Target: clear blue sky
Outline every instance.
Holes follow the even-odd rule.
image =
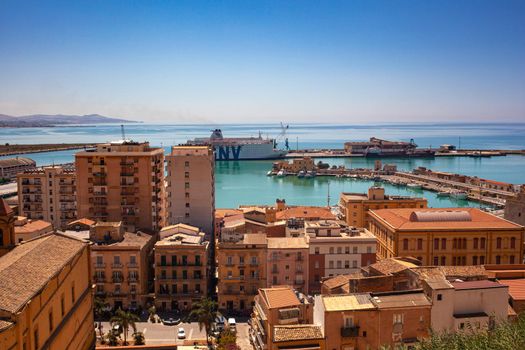
[[[47,1],[0,0],[0,113],[15,115],[43,113],[85,114],[92,113],[157,122],[284,122],[452,121],[525,121],[525,1],[483,0],[398,1],[394,0],[332,1],[283,0],[269,1],[135,1],[131,0]]]

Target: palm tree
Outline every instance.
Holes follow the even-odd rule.
[[[93,305],[95,316],[98,320],[98,327],[101,338],[102,338],[103,334],[102,329],[102,317],[107,304],[102,298],[96,297],[95,296],[94,303],[94,307]]]
[[[113,327],[115,324],[121,326],[124,334],[124,345],[127,345],[127,339],[128,331],[130,326],[132,327],[134,332],[136,332],[136,326],[135,322],[140,321],[140,318],[136,315],[128,311],[124,311],[119,308],[114,316],[110,320],[110,325]]]
[[[203,327],[206,332],[206,339],[208,348],[210,348],[210,343],[211,327],[217,316],[217,303],[212,300],[208,298],[203,298],[198,302],[194,303],[192,310],[190,313],[190,318],[195,318],[199,324],[199,328],[202,332]]]

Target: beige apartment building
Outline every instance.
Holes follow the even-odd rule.
[[[47,234],[21,244],[0,259],[0,349],[34,350],[41,349],[86,350],[95,348],[95,336],[93,312],[93,297],[90,279],[89,246],[86,242],[56,234]]]
[[[39,219],[52,223],[55,229],[63,229],[70,222],[77,218],[76,195],[76,175],[73,167],[53,166],[40,168],[26,171],[17,175],[19,210],[19,215],[27,217],[29,219]]]
[[[339,206],[342,214],[347,224],[352,226],[368,228],[369,222],[369,210],[404,208],[412,208],[416,209],[427,208],[427,200],[424,198],[386,195],[384,188],[378,187],[370,187],[367,193],[341,193],[340,197]]]
[[[218,275],[218,282],[217,289],[219,309],[225,311],[227,315],[232,312],[251,313],[255,297],[259,289],[267,286],[266,273],[267,247],[266,234],[244,234],[243,239],[236,241],[222,241],[218,243],[217,249]]]
[[[128,140],[103,144],[99,144],[96,149],[75,153],[75,163],[77,174],[77,202],[78,218],[88,218],[99,221],[122,222],[127,231],[134,232],[140,230],[158,230],[165,225],[164,153],[162,148],[150,147],[148,142],[134,142]]]
[[[121,222],[98,222],[89,230],[89,240],[93,243],[91,247],[92,279],[95,289],[95,295],[104,300],[113,308],[132,309],[146,306],[148,299],[149,266],[152,262],[152,252],[154,241],[154,237],[142,232],[133,233],[125,231]]]
[[[174,229],[181,231],[168,236],[155,243],[154,251],[155,273],[155,305],[160,310],[188,310],[192,308],[192,303],[206,297],[208,293],[208,280],[209,276],[208,267],[209,242],[205,240],[205,232],[192,233],[183,225],[175,225]]]
[[[213,236],[214,228],[215,197],[214,180],[214,164],[215,160],[212,148],[207,146],[174,146],[167,157],[167,178],[168,186],[167,191],[168,205],[167,203],[168,217],[169,224],[183,223],[198,227],[209,236]]]
[[[301,292],[308,293],[309,281],[309,272],[308,268],[309,256],[309,250],[308,243],[305,237],[272,237],[267,239],[267,286],[275,286],[288,285]]]

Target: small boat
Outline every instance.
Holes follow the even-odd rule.
[[[285,175],[285,174],[284,170],[280,170],[277,172],[277,176],[280,177],[284,177]]]
[[[450,193],[450,195],[451,197],[457,199],[467,199],[468,195],[466,192],[462,191],[454,191]]]
[[[413,183],[409,183],[408,182],[407,187],[414,189],[420,189],[423,187],[419,184],[415,183],[411,182]]]
[[[448,197],[450,196],[450,192],[446,191],[440,191],[437,193],[437,197]]]
[[[305,177],[306,173],[306,172],[302,170],[298,172],[297,176],[298,178],[302,178]]]
[[[267,176],[272,176],[273,174],[273,173],[271,170],[267,172]]]
[[[312,178],[316,176],[316,173],[313,171],[309,171],[305,174],[305,178]]]

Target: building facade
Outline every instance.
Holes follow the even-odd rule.
[[[374,210],[370,212],[370,231],[378,238],[378,258],[388,258],[400,256],[412,256],[417,258],[425,265],[455,265],[514,264],[522,263],[523,257],[523,241],[524,227],[475,208],[417,209],[388,209]]]
[[[150,281],[149,268],[152,262],[152,251],[155,237],[140,232],[134,233],[126,232],[121,222],[99,222],[90,228],[89,240],[93,243],[91,247],[92,279],[95,289],[95,295],[103,300],[113,309],[134,309],[147,306]]]
[[[25,172],[23,171],[35,169],[36,165],[35,161],[31,159],[23,157],[17,157],[11,158],[0,159],[0,179],[15,179],[18,173]]]
[[[412,208],[416,209],[427,208],[427,200],[423,198],[385,195],[385,188],[377,187],[370,187],[367,194],[353,193],[341,193],[340,197],[339,206],[341,212],[347,224],[351,226],[368,228],[369,222],[369,210],[404,208]]]
[[[76,197],[76,176],[74,168],[70,167],[54,166],[40,168],[26,171],[17,174],[19,210],[19,215],[25,216],[29,219],[38,219],[51,222],[56,229],[63,229],[70,222],[77,218]]]
[[[0,198],[0,257],[6,254],[13,249],[16,243],[15,230],[15,223],[16,219],[14,211],[11,208],[3,198]]]
[[[15,242],[18,243],[29,240],[53,231],[53,227],[51,223],[41,220],[30,220],[25,217],[17,216],[15,223]]]
[[[375,236],[365,229],[350,228],[342,222],[334,220],[319,220],[321,221],[305,222],[305,234],[307,238],[309,246],[309,260],[308,264],[309,284],[308,293],[320,293],[322,279],[328,277],[355,272],[357,272],[362,268],[376,262],[376,250],[377,242]]]
[[[183,223],[198,227],[204,232],[211,237],[214,232],[214,215],[215,209],[214,164],[215,160],[212,148],[207,146],[174,146],[167,157],[168,205],[168,220],[170,224]]]
[[[242,240],[233,242],[229,241],[219,242],[217,246],[218,278],[217,294],[218,298],[219,309],[226,311],[227,314],[232,312],[251,313],[254,303],[254,298],[258,293],[258,289],[267,287],[267,248],[266,235],[262,234],[245,234]]]
[[[79,218],[89,218],[97,221],[122,222],[127,230],[133,232],[140,230],[156,231],[165,225],[164,152],[162,148],[150,147],[148,142],[141,143],[129,141],[123,141],[97,145],[96,150],[79,152],[75,154],[75,164],[77,175],[77,209]]]
[[[89,244],[75,239],[55,234],[49,234],[23,243],[8,254],[0,258],[0,330],[0,349],[25,349],[29,350],[46,349],[86,350],[95,348],[95,337],[93,311],[93,298],[90,279]]]
[[[267,283],[268,287],[285,285],[290,286],[296,290],[303,293],[308,293],[309,281],[309,273],[308,269],[309,255],[308,243],[305,237],[287,237],[283,238],[279,237],[271,237],[267,239]]]
[[[154,253],[155,279],[155,305],[160,310],[190,310],[194,302],[207,297],[208,293],[208,288],[209,270],[208,266],[209,260],[209,241],[205,240],[205,233],[197,231],[197,234],[179,233],[175,233],[166,237],[155,243]]]
[[[505,202],[504,219],[511,221],[520,225],[525,226],[525,185],[520,186],[520,192],[513,198],[507,198]]]

